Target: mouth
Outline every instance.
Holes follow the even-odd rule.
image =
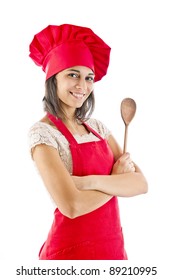
[[[85,94],[81,93],[70,92],[71,95],[75,98],[79,100],[83,99],[85,96]]]

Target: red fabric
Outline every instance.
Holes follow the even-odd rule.
[[[54,220],[46,241],[43,245],[40,251],[39,258],[42,260],[117,260],[125,260],[127,257],[124,247],[124,242],[120,219],[118,203],[117,197],[113,197],[106,203],[104,205],[93,211],[73,219],[68,218],[61,213],[57,207],[54,213]],[[81,144],[78,144],[73,136],[60,119],[56,119],[53,115],[47,114],[50,119],[64,135],[69,142],[73,161],[73,175],[80,176],[94,174],[110,174],[114,161],[114,157],[108,145],[106,140],[102,139],[101,136],[86,124],[87,128],[101,139],[99,141]]]
[[[84,27],[68,24],[64,24],[58,26],[50,25],[35,35],[29,47],[30,49],[30,53],[29,55],[38,66],[42,66],[43,71],[46,72],[46,80],[53,75],[67,68],[75,66],[85,66],[91,68],[95,73],[95,81],[99,80],[107,73],[107,69],[109,64],[110,48],[103,40],[94,33],[91,29]]]

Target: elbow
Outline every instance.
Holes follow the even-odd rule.
[[[62,213],[63,215],[69,219],[71,219],[71,220],[76,218],[78,216],[73,213]]]
[[[77,217],[78,215],[77,214],[77,210],[76,212],[74,208],[70,206],[71,207],[67,206],[69,207],[58,207],[58,208],[62,215],[70,219],[73,219]]]
[[[78,217],[79,215],[79,213],[73,208],[71,208],[68,212],[67,214],[66,212],[66,216],[64,213],[64,216],[68,217],[70,219],[74,219]]]
[[[66,217],[70,219],[74,219],[81,215],[81,213],[79,213],[78,206],[77,208],[75,203],[70,203],[67,205],[66,203],[66,207],[62,207],[61,210],[59,209],[62,214]]]
[[[146,179],[143,175],[144,174],[138,173],[134,173],[135,175],[136,176],[132,178],[134,179],[135,177],[135,181],[133,181],[132,186],[133,184],[133,189],[135,193],[135,195],[137,195],[146,194],[148,191],[148,183]]]
[[[140,193],[142,194],[146,194],[148,191],[148,183],[145,178],[142,178],[142,180],[140,188]]]
[[[76,211],[71,210],[73,209],[69,210],[71,209],[67,210],[60,210],[60,211],[63,215],[64,216],[70,219],[73,219],[79,216],[77,214]]]
[[[74,219],[87,213],[88,213],[88,208],[84,207],[84,204],[79,201],[74,201],[74,202],[68,205],[68,209],[67,207],[63,213],[63,215],[69,218],[70,219]]]

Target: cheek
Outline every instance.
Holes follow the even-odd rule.
[[[57,88],[57,94],[59,97],[64,95],[64,94],[66,90],[66,89],[63,83],[60,83]]]
[[[93,84],[89,84],[91,85],[88,85],[88,92],[91,93],[94,89],[94,85]]]

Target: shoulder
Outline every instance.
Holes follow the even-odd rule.
[[[90,127],[98,132],[102,137],[107,139],[111,134],[111,132],[104,123],[99,120],[94,118],[91,118],[85,122],[90,126]]]
[[[48,136],[52,135],[52,137],[55,133],[55,129],[50,125],[44,122],[39,121],[35,123],[29,128],[28,135],[30,137],[32,137],[34,135],[41,135],[39,136],[50,135]]]
[[[29,128],[28,134],[29,148],[31,149],[37,145],[40,144],[45,144],[57,148],[57,143],[56,139],[58,136],[59,131],[54,129],[52,126],[46,123],[39,121],[35,123]]]

